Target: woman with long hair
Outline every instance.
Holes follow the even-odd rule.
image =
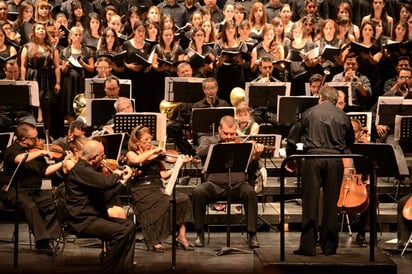
[[[6,35],[1,26],[0,28],[0,57],[4,59],[8,58],[12,56],[16,56],[17,59],[17,51],[13,46],[8,44],[6,41]],[[1,70],[0,75],[0,79],[4,79],[5,77],[5,75],[4,70]],[[19,79],[14,79],[17,80]]]
[[[23,47],[21,54],[21,80],[28,80],[37,81],[39,92],[40,106],[38,110],[37,119],[38,122],[44,122],[44,128],[50,131],[51,136],[54,138],[59,137],[60,132],[56,133],[53,127],[51,127],[53,118],[52,108],[53,104],[56,104],[54,95],[60,92],[60,79],[61,81],[59,55],[57,49],[53,49],[52,45],[50,44],[46,28],[42,23],[36,23],[33,25],[31,41]]]
[[[149,91],[151,82],[152,73],[149,73],[151,67],[149,64],[145,65],[133,61],[132,56],[136,54],[147,60],[149,59],[152,51],[152,45],[145,40],[146,28],[142,21],[136,21],[133,27],[134,37],[123,43],[123,49],[127,51],[125,66],[125,77],[132,80],[132,97],[136,99],[135,111],[148,111],[148,106],[150,106],[151,94]]]
[[[107,55],[114,56],[119,53],[123,50],[123,48],[118,37],[117,38],[117,34],[112,28],[108,27],[103,30],[98,47],[97,51],[96,52],[96,59],[101,56]],[[116,63],[113,59],[112,68],[112,73],[117,76],[120,77],[124,71],[124,67],[122,63]]]
[[[263,39],[262,34],[263,29],[265,25],[267,22],[267,17],[266,10],[261,2],[256,2],[252,5],[249,16],[249,21],[251,28],[251,37],[256,39],[260,41]]]
[[[219,87],[218,96],[227,102],[230,102],[230,96],[231,90],[235,87],[239,87],[244,88],[245,81],[244,68],[243,66],[246,62],[245,58],[247,54],[248,50],[246,43],[240,40],[237,36],[237,29],[234,20],[227,20],[222,28],[221,37],[215,45],[214,52],[217,57],[216,68],[216,78]]]
[[[382,22],[383,30],[383,34],[388,36],[392,36],[391,35],[393,31],[394,19],[390,16],[389,16],[385,7],[386,3],[386,0],[371,0],[371,5],[372,9],[370,14],[363,17],[361,23],[361,25],[371,20],[376,23],[378,22]]]
[[[165,164],[164,149],[153,146],[151,131],[148,127],[137,126],[131,133],[128,145],[128,151],[126,154],[127,165],[137,168],[141,173],[133,178],[130,182],[133,210],[140,225],[141,223],[145,244],[155,252],[164,253],[165,249],[161,242],[170,237],[171,219],[172,219],[170,197],[165,192],[162,180],[170,177],[173,170],[167,170]],[[182,193],[176,192],[176,221],[178,228],[177,235],[171,235],[176,238],[179,247],[186,251],[194,250],[193,245],[186,239],[186,224],[193,221],[192,205],[189,196]],[[187,157],[184,161],[187,162]]]
[[[30,37],[31,31],[26,31],[32,29],[32,26],[35,21],[34,18],[34,6],[32,2],[28,1],[24,1],[20,4],[17,18],[15,22],[15,27],[21,35],[21,44],[25,44],[29,42],[30,41]]]
[[[69,29],[70,29],[75,26],[79,26],[80,27],[85,28],[87,23],[87,18],[85,14],[84,13],[83,7],[81,1],[77,0],[75,0],[71,3],[72,11],[72,12],[69,18],[68,19],[68,23]]]
[[[50,14],[51,6],[47,0],[38,0],[35,5],[35,14],[34,19],[36,23],[40,23],[46,25],[52,25],[53,23],[53,19],[51,13]]]
[[[98,47],[98,44],[100,40],[101,34],[101,19],[99,14],[94,12],[92,12],[86,17],[88,18],[82,40],[82,43],[88,47],[92,50],[93,54],[95,54]]]
[[[185,60],[190,63],[193,70],[192,75],[194,77],[200,77],[204,78],[211,77],[214,68],[213,65],[215,57],[212,53],[212,48],[209,46],[204,44],[205,34],[206,36],[204,29],[200,28],[194,28],[192,32],[192,38],[187,49],[185,51],[186,53]],[[195,63],[190,61],[197,57],[195,56],[198,55],[205,57],[204,58],[203,62],[199,63]]]
[[[360,33],[358,25],[354,24],[353,21],[352,7],[349,3],[345,2],[342,2],[338,5],[337,10],[337,14],[336,21],[340,20],[339,19],[344,17],[349,18],[350,22],[350,25],[348,31],[348,35],[352,35],[357,41],[359,39]]]
[[[131,6],[126,13],[125,18],[125,24],[122,26],[121,33],[131,39],[134,34],[133,31],[134,24],[137,22],[142,20],[141,16],[142,16],[141,10],[137,7],[135,6]]]

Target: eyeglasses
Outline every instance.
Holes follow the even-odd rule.
[[[204,90],[208,91],[215,90],[218,88],[215,86],[208,86],[210,87],[205,87]]]
[[[110,68],[109,66],[100,66],[96,67],[97,69],[106,70]]]
[[[402,80],[407,80],[411,79],[411,76],[400,76],[399,79]]]
[[[33,142],[36,142],[38,139],[37,135],[36,137],[26,137],[24,138]]]

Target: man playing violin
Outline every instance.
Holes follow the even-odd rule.
[[[130,271],[133,267],[134,253],[136,230],[134,223],[130,220],[110,217],[107,210],[105,192],[112,189],[113,193],[122,189],[132,175],[131,168],[126,166],[123,170],[115,169],[111,175],[106,176],[96,170],[101,164],[104,158],[104,148],[101,142],[90,140],[84,144],[82,151],[82,155],[71,169],[65,181],[66,199],[66,207],[68,215],[68,222],[70,226],[75,232],[86,236],[97,237],[108,242],[108,250],[103,258],[102,265],[104,271],[120,273]]]
[[[38,132],[34,125],[27,123],[22,123],[17,126],[15,134],[18,140],[6,149],[4,156],[4,172],[8,175],[12,174],[22,159],[28,154],[26,161],[21,171],[18,182],[19,186],[19,201],[16,200],[16,193],[15,186],[11,186],[9,190],[5,192],[3,187],[0,197],[5,206],[13,208],[17,203],[26,216],[29,226],[35,237],[35,247],[39,251],[52,255],[54,250],[51,244],[51,240],[58,237],[60,228],[56,217],[52,194],[51,190],[41,189],[43,177],[49,176],[62,168],[62,162],[49,165],[45,158],[51,155],[50,151],[43,149],[35,149],[38,142]]]
[[[213,202],[227,198],[227,173],[206,174],[206,181],[196,187],[193,192],[193,208],[195,224],[195,228],[197,231],[197,236],[195,242],[195,246],[200,247],[204,247],[204,235],[205,209],[207,205]],[[238,172],[231,173],[233,183],[231,193],[231,199],[237,201],[241,200],[246,208],[247,221],[248,243],[250,248],[256,248],[261,247],[256,235],[257,215],[257,197],[253,186],[248,181],[248,173]],[[210,145],[220,143],[233,142],[236,136],[237,124],[233,116],[228,115],[221,118],[219,128],[219,134],[215,136],[202,136],[199,141],[200,142],[197,151],[198,155],[204,160],[207,156]],[[257,162],[261,153],[262,153],[265,147],[261,144],[255,144],[252,158],[252,162]]]

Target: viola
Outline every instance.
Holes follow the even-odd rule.
[[[345,174],[341,186],[340,195],[337,203],[338,211],[347,213],[352,214],[357,214],[363,212],[367,209],[369,205],[369,201],[367,189],[367,185],[362,181],[362,175],[358,174],[355,174],[354,169],[350,168]]]
[[[412,220],[412,196],[410,196],[406,202],[403,208],[402,213],[403,217],[408,220]]]

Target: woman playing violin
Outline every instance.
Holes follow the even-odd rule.
[[[164,149],[152,146],[152,137],[149,128],[138,126],[132,132],[128,144],[128,151],[126,155],[127,164],[133,167],[137,167],[142,173],[136,176],[131,182],[131,191],[133,202],[133,210],[137,217],[138,221],[142,226],[142,231],[147,246],[152,247],[153,251],[163,253],[165,250],[162,244],[162,240],[168,238],[170,234],[171,220],[171,208],[170,197],[164,193],[163,180],[171,176],[173,170],[167,170],[165,166],[164,157]],[[186,194],[176,193],[176,222],[179,227],[178,232],[176,236],[179,246],[186,250],[193,250],[193,247],[186,238],[186,223],[193,222],[192,206],[190,198]]]

